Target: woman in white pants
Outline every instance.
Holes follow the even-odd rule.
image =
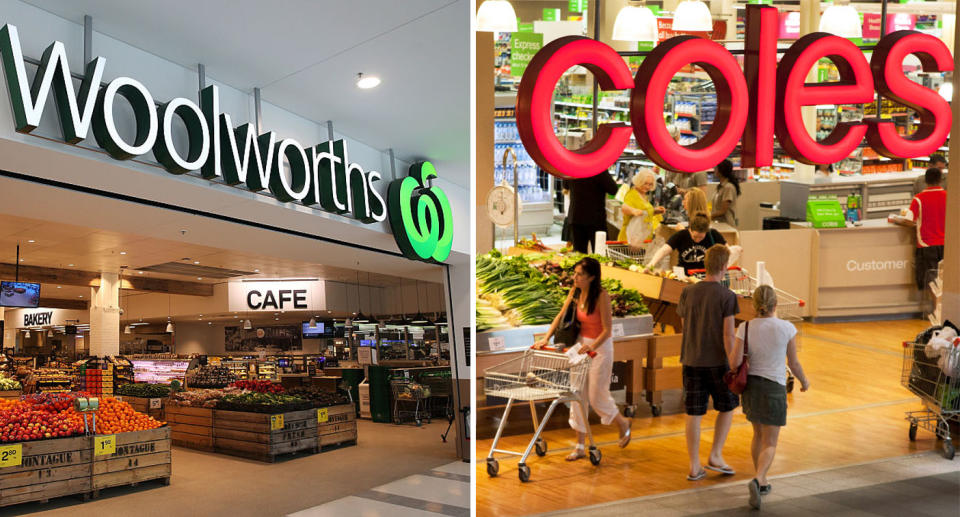
[[[576,315],[580,325],[580,353],[596,352],[596,356],[592,359],[581,397],[589,410],[591,405],[600,418],[603,425],[609,425],[615,422],[620,428],[619,447],[626,447],[630,441],[631,422],[620,414],[609,389],[613,367],[612,307],[609,295],[601,286],[599,261],[586,256],[576,264],[574,272],[574,284],[560,312],[543,338],[535,344],[535,348],[545,347],[571,303],[577,303]],[[584,422],[584,413],[578,402],[571,402],[569,425],[577,432],[578,444],[566,459],[572,461],[585,457],[585,442],[588,422]],[[579,288],[580,296],[574,301],[574,294]]]

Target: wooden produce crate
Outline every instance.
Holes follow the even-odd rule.
[[[346,404],[317,409],[317,444],[319,448],[330,447],[336,445],[356,445],[358,437],[356,415],[354,404]]]
[[[318,452],[317,429],[317,409],[273,414],[218,410],[214,410],[214,451],[246,457],[263,461],[272,462],[280,455],[302,451]]]
[[[39,501],[43,502],[56,497],[80,494],[87,500],[91,489],[92,438],[81,436],[0,445],[0,459],[12,464],[8,466],[0,466],[0,506]]]
[[[138,397],[123,395],[117,395],[115,398],[131,405],[135,411],[145,414],[162,421],[164,418],[164,408],[167,398],[154,398]]]
[[[182,406],[171,404],[167,404],[164,409],[164,418],[171,430],[172,443],[176,445],[194,449],[210,451],[214,450],[213,417],[214,409]]]
[[[141,482],[158,479],[165,485],[169,485],[171,473],[171,427],[164,426],[153,430],[128,432],[111,435],[98,435],[93,438],[93,454],[91,484],[94,498],[99,496],[99,490],[110,487],[131,485],[135,486]]]
[[[22,390],[7,390],[5,391],[0,391],[0,399],[7,399],[18,400],[22,394]]]

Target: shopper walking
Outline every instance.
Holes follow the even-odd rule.
[[[746,387],[742,395],[743,410],[747,419],[753,426],[751,453],[756,475],[748,484],[750,505],[758,510],[761,506],[762,497],[771,491],[767,476],[775,455],[780,428],[786,425],[787,404],[786,387],[787,379],[785,363],[789,363],[791,371],[801,384],[801,392],[809,389],[809,381],[798,359],[796,337],[797,331],[792,323],[780,319],[776,316],[777,298],[775,290],[770,285],[761,285],[754,290],[752,302],[757,315],[755,319],[740,325],[737,332],[735,343],[729,353],[729,364],[735,368],[740,366],[746,354],[749,358],[749,367]]]
[[[584,257],[574,267],[574,283],[560,312],[554,320],[544,337],[533,346],[538,349],[547,346],[550,338],[556,330],[562,317],[571,303],[576,304],[576,316],[581,325],[580,338],[580,353],[597,352],[591,361],[584,387],[585,395],[580,398],[586,406],[584,411],[578,402],[571,402],[569,424],[577,433],[577,445],[566,459],[572,461],[585,457],[585,442],[588,422],[583,420],[591,406],[600,417],[603,425],[617,424],[620,431],[619,447],[627,447],[631,438],[631,421],[620,415],[609,389],[613,367],[612,308],[609,294],[601,286],[601,271],[599,262],[589,257]],[[575,300],[575,293],[579,293]]]
[[[916,227],[917,245],[915,252],[915,281],[919,290],[925,290],[928,272],[937,269],[940,262],[943,258],[946,215],[946,191],[941,187],[942,173],[940,169],[932,167],[925,172],[925,180],[927,187],[913,198],[910,205],[912,220],[903,221],[898,224]]]
[[[717,243],[707,250],[705,259],[706,277],[704,281],[688,286],[682,292],[676,309],[683,326],[681,357],[683,386],[683,399],[686,416],[685,432],[689,459],[688,481],[697,481],[706,477],[706,468],[729,476],[736,472],[724,462],[722,451],[732,420],[733,411],[739,404],[738,396],[731,392],[722,378],[729,369],[727,351],[733,348],[735,326],[734,317],[738,310],[737,296],[722,284],[730,253],[727,247]],[[702,465],[699,456],[701,421],[711,398],[717,414],[712,445],[706,465]]]
[[[719,184],[712,200],[712,211],[711,218],[713,221],[725,223],[736,229],[737,223],[736,211],[737,209],[737,200],[741,193],[739,182],[733,171],[733,164],[728,160],[724,160],[715,167],[715,173],[719,181]]]
[[[662,220],[662,215],[665,211],[665,207],[654,207],[648,200],[649,193],[654,189],[656,180],[653,172],[648,169],[641,169],[632,177],[632,187],[624,197],[621,209],[623,213],[623,223],[618,236],[617,241],[629,241],[628,227],[635,217],[642,218],[646,231],[636,246],[640,246],[644,240],[650,239]],[[634,241],[629,244],[635,245]]]
[[[568,214],[570,234],[573,242],[573,250],[582,253],[587,253],[589,245],[593,240],[597,231],[606,231],[606,209],[605,204],[607,195],[616,195],[619,186],[606,171],[586,179],[569,180],[569,185],[571,201]]]

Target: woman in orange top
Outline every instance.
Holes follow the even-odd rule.
[[[602,425],[609,425],[615,422],[620,428],[620,447],[626,447],[630,441],[631,421],[620,415],[609,389],[613,364],[612,317],[612,306],[609,294],[601,287],[600,264],[593,258],[585,257],[576,264],[574,272],[574,283],[560,312],[543,338],[535,344],[535,348],[542,348],[547,345],[571,303],[577,303],[576,315],[580,325],[580,353],[597,352],[592,360],[584,387],[585,394],[584,403],[592,407],[600,417]],[[578,444],[566,459],[572,461],[585,457],[585,441],[588,422],[583,422],[583,416],[586,412],[582,411],[578,402],[571,402],[569,424],[577,432]],[[580,296],[574,301],[574,293],[580,289]]]

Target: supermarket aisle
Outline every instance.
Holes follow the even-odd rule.
[[[380,486],[364,492],[291,514],[290,517],[331,517],[345,515],[363,515],[367,517],[404,517],[444,515],[458,517],[468,517],[470,513],[470,465],[463,462],[454,462]]]

